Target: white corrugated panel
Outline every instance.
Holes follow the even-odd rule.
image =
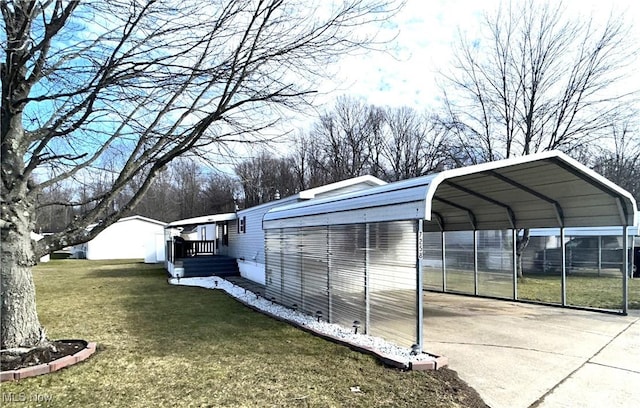
[[[265,256],[266,260],[265,277],[265,292],[264,296],[268,299],[274,299],[281,304],[282,300],[282,230],[280,229],[266,231],[265,243]]]
[[[300,234],[299,229],[282,229],[281,251],[282,257],[282,286],[281,303],[286,306],[292,308],[298,308],[302,303],[302,257],[300,241]]]
[[[329,315],[328,279],[329,275],[328,264],[327,239],[327,227],[320,227],[318,228],[310,228],[300,229],[302,261],[302,302],[300,305],[301,310],[311,315],[315,315],[320,310],[324,319],[328,319]]]
[[[365,293],[365,225],[359,224],[351,225],[335,225],[329,227],[329,248],[331,267],[330,271],[331,311],[331,322],[348,327],[352,327],[354,321],[360,321],[362,330],[366,330]]]
[[[367,263],[370,313],[368,333],[393,341],[402,346],[409,347],[417,341],[417,318],[416,239],[416,221],[399,221],[394,222],[368,224],[369,232],[368,258]]]
[[[445,233],[445,246],[446,288],[447,292],[453,292],[469,294],[475,294],[474,261],[473,231],[451,231]]]
[[[478,243],[478,256],[479,260],[478,271],[478,294],[482,296],[487,296],[503,298],[513,298],[513,287],[514,283],[512,255],[513,255],[513,243],[511,231],[507,230],[497,230],[495,231],[485,231],[481,236]]]
[[[229,223],[230,232],[229,251],[228,249],[229,256],[236,258],[254,262],[261,264],[265,264],[264,242],[265,238],[265,232],[262,226],[262,220],[265,213],[272,208],[285,205],[296,201],[295,195],[293,196],[238,211],[237,218],[233,224]],[[238,224],[243,221],[245,226],[245,231],[238,231]]]
[[[423,236],[423,286],[425,289],[442,291],[443,287],[442,256],[442,232],[425,232]]]

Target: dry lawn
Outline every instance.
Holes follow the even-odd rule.
[[[70,260],[55,260],[35,268],[39,316],[51,339],[78,338],[98,342],[98,352],[87,361],[48,375],[2,384],[3,406],[11,396],[15,402],[10,406],[37,406],[34,399],[49,400],[40,406],[67,407],[422,407],[479,407],[484,405],[475,392],[448,370],[433,372],[404,372],[384,367],[373,358],[318,338],[249,309],[219,291],[167,285],[164,269],[131,261],[105,262]],[[360,392],[352,392],[350,387],[359,387]]]

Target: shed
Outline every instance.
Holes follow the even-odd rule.
[[[562,153],[553,151],[456,169],[328,198],[273,208],[264,215],[263,224],[266,234],[266,295],[283,304],[322,316],[331,322],[349,326],[358,322],[366,333],[392,339],[403,345],[423,344],[423,288],[450,292],[450,284],[459,285],[460,291],[467,294],[519,300],[515,245],[519,229],[558,227],[562,236],[566,227],[622,226],[627,237],[630,227],[638,223],[636,202],[628,192]],[[447,233],[466,231],[473,236],[472,265],[470,272],[447,264]],[[491,231],[487,236],[501,238],[495,250],[504,252],[511,261],[493,270],[478,268],[478,257],[487,243],[479,239],[479,231]],[[629,251],[625,250],[624,270],[619,279],[620,301],[619,312],[626,313],[628,305]],[[558,278],[562,285],[561,306],[571,306],[566,296],[567,275],[564,266]],[[440,268],[426,266],[433,257],[441,257]],[[458,275],[468,280],[452,279]]]
[[[98,235],[88,242],[74,247],[73,252],[76,257],[84,257],[91,260],[124,259],[144,259],[150,262],[164,261],[164,230],[166,223],[146,217],[136,215],[123,218],[101,231]]]

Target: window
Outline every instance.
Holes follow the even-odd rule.
[[[246,216],[243,216],[242,218],[238,220],[238,233],[246,233]]]

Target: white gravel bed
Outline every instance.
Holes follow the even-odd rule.
[[[373,349],[380,354],[394,360],[404,362],[408,365],[409,362],[417,362],[432,361],[436,358],[425,353],[420,353],[412,356],[410,349],[398,346],[381,338],[358,333],[354,333],[353,329],[349,330],[341,326],[323,321],[318,322],[315,317],[302,313],[272,302],[266,299],[218,277],[202,277],[200,278],[184,278],[178,279],[170,278],[169,283],[174,285],[195,286],[206,288],[223,290],[235,298],[258,309],[309,328],[317,332],[340,339],[354,345]]]

